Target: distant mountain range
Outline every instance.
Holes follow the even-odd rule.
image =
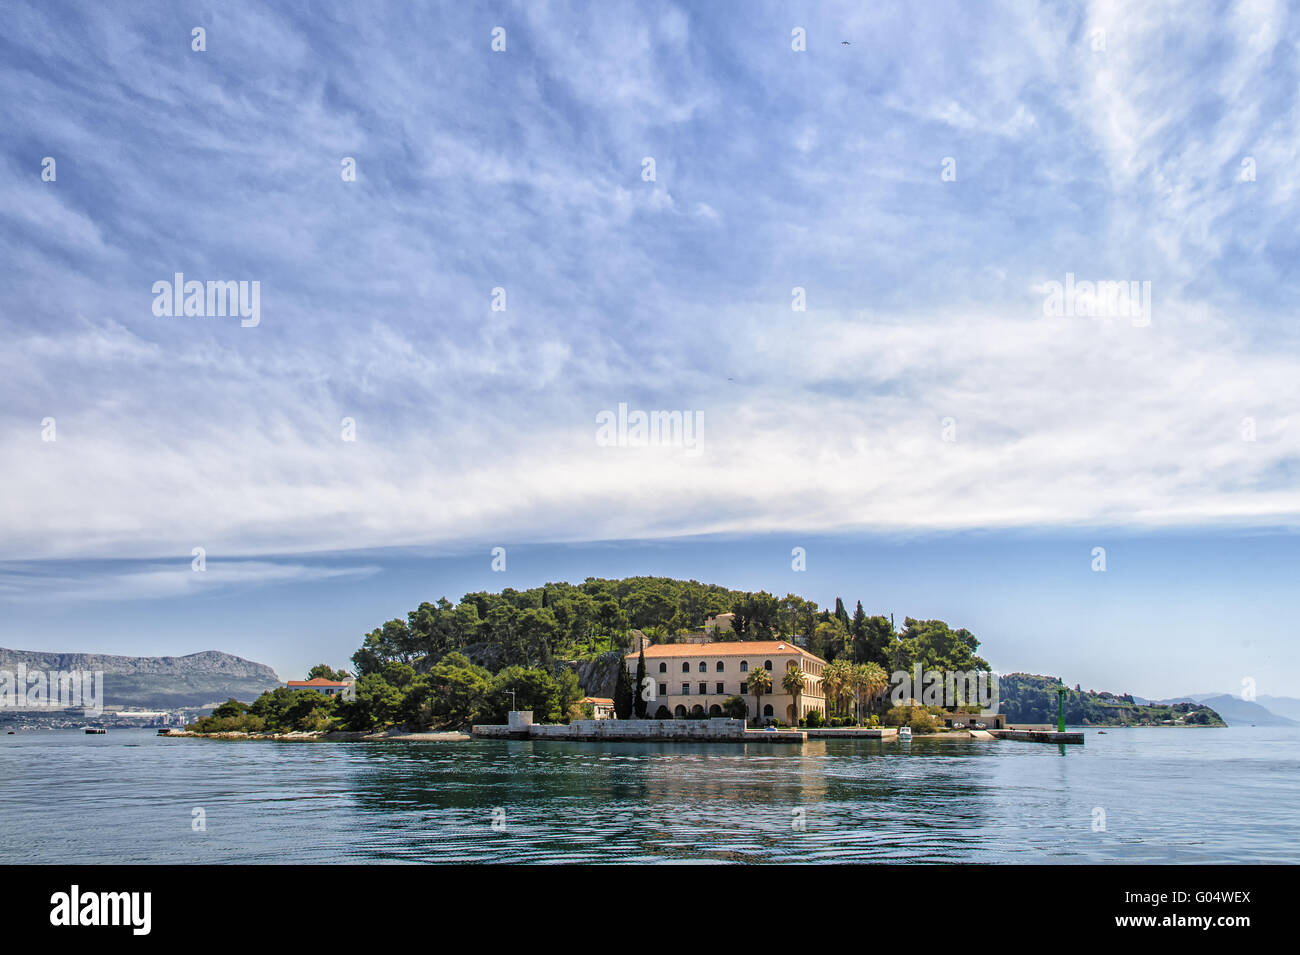
[[[178,657],[139,657],[86,653],[65,653],[0,649],[0,669],[15,671],[20,663],[29,670],[60,671],[76,670],[103,673],[102,702],[105,707],[139,707],[147,709],[165,709],[200,706],[233,698],[248,702],[281,684],[280,677],[268,666],[218,651],[205,651]]]
[[[1230,725],[1279,726],[1291,726],[1300,725],[1300,700],[1286,697],[1261,696],[1255,701],[1248,701],[1230,694],[1198,693],[1157,701],[1139,701],[1160,704],[1169,704],[1181,702],[1194,702],[1211,707]]]

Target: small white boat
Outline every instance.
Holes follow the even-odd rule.
[[[899,728],[898,735],[899,742],[910,742],[912,739],[912,730],[910,726],[904,725]]]

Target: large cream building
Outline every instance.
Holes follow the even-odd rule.
[[[658,718],[683,718],[689,715],[722,716],[721,705],[727,697],[738,696],[745,700],[750,720],[755,717],[756,700],[749,687],[749,674],[759,668],[769,671],[772,689],[761,696],[759,718],[777,720],[789,724],[794,722],[794,700],[782,685],[786,671],[793,664],[803,671],[805,683],[798,700],[798,718],[804,718],[812,710],[826,711],[821,679],[825,661],[788,641],[737,641],[702,644],[666,644],[645,646],[646,676],[655,680],[656,698],[648,704],[647,716]],[[638,655],[634,653],[627,656],[629,670],[635,675]]]

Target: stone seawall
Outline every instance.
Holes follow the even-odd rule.
[[[1084,744],[1084,733],[1072,731],[1060,732],[1054,731],[1006,730],[990,730],[990,735],[997,739],[1036,742],[1068,744]]]
[[[518,721],[513,725],[474,725],[471,733],[478,738],[498,738],[582,741],[692,741],[802,743],[807,737],[803,732],[791,731],[777,732],[747,731],[743,720],[723,718],[705,720],[577,720],[565,725],[544,725],[528,724]]]
[[[890,727],[871,728],[863,727],[837,728],[823,728],[806,730],[807,738],[812,739],[835,739],[852,738],[875,739],[898,739],[898,727]]]

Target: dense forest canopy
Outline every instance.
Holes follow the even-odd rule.
[[[233,700],[197,724],[207,731],[370,729],[387,726],[459,728],[476,722],[502,723],[511,708],[531,710],[540,722],[568,721],[589,714],[582,697],[613,692],[617,711],[630,712],[636,703],[624,657],[638,631],[654,643],[682,641],[702,632],[709,617],[730,613],[732,628],[713,632],[713,640],[787,639],[832,663],[827,675],[829,713],[816,716],[858,721],[885,701],[877,685],[899,670],[990,671],[973,634],[940,621],[905,618],[900,630],[887,615],[868,615],[859,600],[851,614],[841,598],[828,609],[800,596],[738,591],[711,584],[660,577],[635,577],[620,579],[587,578],[582,584],[550,583],[532,589],[469,593],[455,605],[445,598],[424,604],[368,633],[352,659],[357,676],[348,699],[283,688],[264,694],[250,706]],[[1141,707],[1129,696],[1076,688],[1068,691],[1064,715],[1072,725],[1224,725],[1215,711],[1193,704]],[[1057,719],[1056,679],[1015,672],[999,679],[1000,708],[1010,722],[1049,723]],[[337,681],[352,675],[320,664],[308,675]],[[737,697],[726,702],[744,717],[748,702]],[[582,686],[581,671],[593,685]]]
[[[782,599],[764,591],[742,592],[711,584],[660,577],[589,578],[579,585],[561,582],[528,589],[468,593],[456,604],[444,597],[370,631],[352,658],[357,677],[350,698],[329,698],[308,690],[277,689],[248,706],[232,701],[201,723],[206,730],[311,730],[333,728],[364,730],[390,725],[460,727],[477,722],[502,723],[511,708],[532,710],[540,722],[566,721],[586,715],[581,700],[598,688],[581,685],[577,669],[590,673],[619,671],[638,631],[654,643],[682,641],[702,631],[709,617],[731,613],[731,629],[716,630],[714,640],[788,639],[830,662],[884,675],[920,664],[924,669],[989,670],[988,664],[976,654],[980,642],[966,629],[953,630],[943,621],[906,618],[900,631],[886,615],[867,616],[860,601],[851,615],[839,598],[832,610],[790,593]],[[631,674],[618,672],[620,690],[609,690],[630,706]],[[342,680],[345,674],[321,663],[310,675]],[[855,718],[864,716],[856,683],[846,682],[844,692],[854,696]],[[829,702],[848,716],[848,698]]]
[[[391,661],[426,668],[454,651],[494,669],[506,666],[551,668],[557,660],[582,660],[631,646],[631,630],[641,630],[653,643],[675,642],[702,630],[708,616],[734,613],[732,629],[716,633],[717,640],[792,639],[829,662],[843,658],[855,663],[875,662],[890,672],[921,664],[927,668],[990,669],[976,653],[980,642],[966,629],[951,630],[944,621],[904,619],[904,628],[897,633],[889,616],[868,616],[859,601],[851,616],[839,599],[833,612],[792,593],[780,598],[764,591],[744,593],[716,585],[658,577],[634,577],[615,580],[590,577],[581,584],[553,583],[522,591],[507,588],[498,594],[479,592],[467,594],[455,605],[445,598],[421,606],[369,633],[353,659],[359,674],[379,673]]]

